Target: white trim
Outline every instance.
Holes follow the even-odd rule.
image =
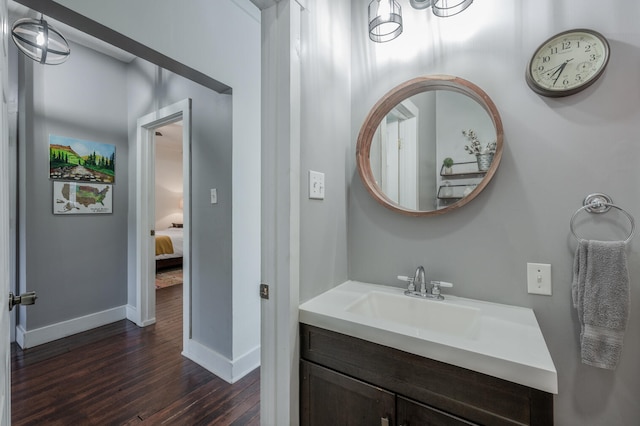
[[[191,177],[190,167],[191,137],[191,99],[185,99],[144,116],[137,120],[136,199],[136,266],[135,277],[136,299],[135,305],[129,304],[128,312],[129,318],[139,326],[144,327],[155,323],[155,280],[154,243],[149,231],[155,228],[155,218],[150,217],[155,208],[154,193],[151,189],[155,179],[154,172],[155,157],[153,139],[155,129],[179,120],[183,120],[183,213],[184,219],[183,290],[183,330],[185,340],[190,337],[191,323],[190,253],[191,249],[190,199]]]
[[[231,384],[239,380],[260,365],[260,348],[259,346],[233,361],[213,350],[190,338],[185,344],[182,355],[198,364],[212,373]]]
[[[260,419],[262,424],[271,425],[297,424],[299,417],[298,321],[300,248],[300,103],[301,97],[299,45],[302,10],[298,1],[279,1],[273,8],[263,11],[263,86],[262,189],[262,280],[271,286],[270,299],[262,301],[262,350]]]
[[[258,346],[241,356],[236,358],[232,363],[232,379],[234,383],[239,380],[246,375],[260,366],[261,356],[261,348],[262,347]]]
[[[137,322],[139,321],[138,312],[135,306],[128,304],[126,307],[126,319],[134,323],[140,327],[145,327],[156,323],[156,318],[150,318],[143,322],[139,323]]]
[[[126,305],[126,319],[127,319],[135,324],[138,318],[138,315],[136,307],[130,304]]]
[[[125,305],[107,310],[61,322],[32,330],[25,330],[22,325],[17,325],[16,341],[20,347],[24,349],[33,347],[76,334],[118,321],[126,318],[127,308]]]
[[[9,116],[7,108],[7,95],[9,91],[8,76],[8,60],[6,46],[9,31],[3,26],[3,30],[0,34],[0,90],[0,424],[9,425],[11,421],[11,377],[9,340],[10,334],[9,328],[11,324],[8,307],[8,296],[11,288],[10,281],[10,253],[11,248],[9,223],[11,215],[10,190],[9,127]],[[6,24],[7,8],[7,0],[0,0],[0,14],[3,24]],[[16,182],[13,176],[11,182]]]

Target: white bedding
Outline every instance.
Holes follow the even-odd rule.
[[[174,253],[170,254],[157,255],[156,260],[175,258],[183,256],[183,248],[184,244],[183,241],[183,228],[168,228],[168,229],[156,231],[156,235],[164,235],[169,236],[172,242]]]

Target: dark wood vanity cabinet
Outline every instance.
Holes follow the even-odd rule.
[[[313,363],[302,360],[301,365],[302,383],[305,388],[301,392],[305,401],[302,406],[303,416],[302,424],[312,426],[343,425],[379,425],[386,419],[389,425],[394,425],[396,400],[393,393],[341,374]]]
[[[553,395],[545,392],[476,372],[305,324],[301,324],[301,422],[302,426],[325,425],[453,426],[462,425],[513,426],[521,425],[544,426],[553,425]]]

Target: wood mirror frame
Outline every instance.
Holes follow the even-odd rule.
[[[412,216],[432,216],[444,214],[461,207],[475,198],[490,182],[498,167],[501,159],[503,148],[503,128],[501,119],[495,104],[485,92],[473,83],[458,77],[446,75],[431,75],[416,78],[400,84],[386,94],[376,103],[367,116],[358,135],[356,151],[356,158],[358,171],[366,189],[376,201],[385,207],[402,214]],[[484,177],[469,194],[451,205],[436,210],[412,210],[404,207],[389,198],[377,184],[371,168],[370,157],[370,151],[373,137],[378,127],[387,114],[401,102],[414,95],[425,91],[444,90],[456,92],[467,96],[481,105],[488,114],[494,126],[496,134],[496,151],[492,162]]]

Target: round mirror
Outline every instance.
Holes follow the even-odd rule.
[[[503,129],[501,119],[494,104],[485,92],[471,82],[452,76],[438,75],[421,77],[406,82],[393,89],[380,99],[367,116],[358,136],[356,155],[358,171],[369,193],[382,205],[400,213],[413,216],[425,216],[442,214],[465,205],[479,194],[495,174],[501,158],[503,146]]]

